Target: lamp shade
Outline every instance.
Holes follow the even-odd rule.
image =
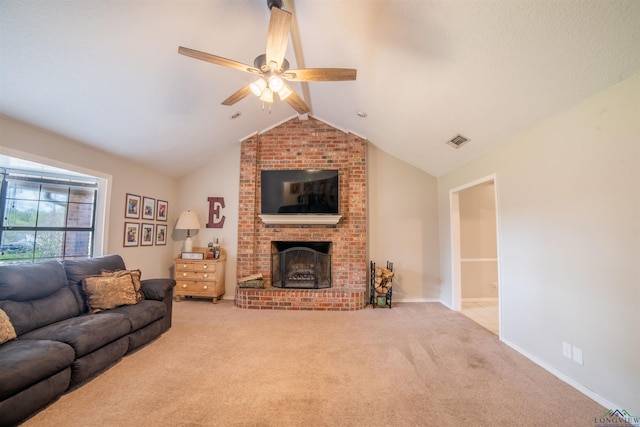
[[[195,212],[187,211],[183,211],[180,215],[175,228],[178,229],[183,230],[200,229],[200,224],[198,218]]]

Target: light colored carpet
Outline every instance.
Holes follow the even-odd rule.
[[[392,309],[380,308],[351,312],[299,312],[242,310],[234,307],[232,300],[215,304],[204,300],[187,300],[174,304],[173,328],[151,344],[126,357],[122,361],[80,388],[67,394],[26,422],[25,426],[416,426],[428,425],[449,426],[590,426],[606,409],[551,375],[499,341],[496,336],[464,316],[436,303],[396,303]]]

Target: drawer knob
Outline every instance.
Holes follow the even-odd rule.
[[[203,287],[204,290],[208,289],[208,287],[209,286],[205,285]]]
[[[207,263],[206,265],[205,263],[203,266],[204,269],[207,269],[208,267]]]
[[[186,268],[187,266],[187,264],[183,264],[183,268]]]
[[[203,274],[203,278],[207,278],[208,276],[208,274]]]
[[[186,271],[185,273],[184,271],[182,274],[183,277],[186,277],[187,275]]]
[[[187,288],[187,284],[182,284],[182,288]]]

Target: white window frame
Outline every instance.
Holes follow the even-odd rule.
[[[0,147],[0,155],[36,163],[42,165],[42,172],[47,172],[53,168],[58,169],[95,178],[97,182],[97,191],[93,248],[93,257],[102,256],[107,252],[108,240],[109,208],[110,204],[112,181],[112,176],[104,173],[79,166],[16,150],[10,149],[6,147]]]

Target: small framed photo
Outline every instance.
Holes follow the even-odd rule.
[[[124,229],[124,247],[131,247],[138,246],[139,238],[139,229],[140,225],[139,223],[125,222]]]
[[[154,220],[155,218],[155,199],[147,197],[143,197],[143,205],[142,218],[145,219],[150,220]]]
[[[126,193],[125,214],[125,218],[140,219],[140,207],[141,197],[137,195]]]
[[[155,244],[158,245],[166,245],[167,231],[167,225],[156,224],[155,237]]]
[[[153,245],[155,236],[154,233],[155,226],[151,223],[142,223],[141,237],[140,244],[142,246],[149,246]]]
[[[166,201],[161,200],[157,200],[156,216],[156,220],[159,221],[167,221],[168,215],[168,202]]]
[[[181,258],[183,259],[196,260],[203,260],[204,258],[204,253],[200,252],[182,252],[181,254]]]

